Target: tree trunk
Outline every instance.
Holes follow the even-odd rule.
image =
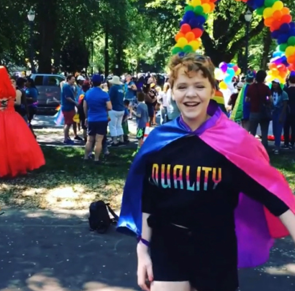
[[[105,57],[105,77],[106,79],[109,74],[109,28],[108,21],[106,21],[105,30],[105,49],[104,53]]]
[[[41,46],[40,45],[39,64],[39,73],[51,73],[51,67],[52,51],[54,46],[54,42],[56,30],[56,22],[57,24],[56,17],[56,0],[48,1],[44,0],[38,2],[37,9],[36,8],[37,13],[37,17],[39,17]]]
[[[263,41],[264,45],[263,48],[263,52],[261,60],[260,67],[263,70],[267,70],[267,66],[269,58],[269,56],[271,48],[272,41],[271,32],[270,33],[269,29],[265,29],[264,34]]]

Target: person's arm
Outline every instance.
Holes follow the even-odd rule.
[[[109,94],[108,93],[104,93],[107,94],[105,96],[106,100],[105,98],[106,102],[106,109],[109,111],[113,110],[112,109],[112,105]]]
[[[237,191],[241,192],[264,205],[273,215],[279,217],[282,222],[288,230],[295,243],[295,216],[286,204],[276,196],[270,192],[250,177],[244,172],[240,169],[232,164],[233,168],[232,170],[233,176],[234,186]],[[267,175],[267,172],[262,174]]]
[[[16,95],[15,104],[17,105],[21,105],[21,101],[22,93],[20,90],[16,90]]]
[[[84,98],[83,106],[83,110],[85,115],[85,119],[89,118],[88,117],[88,107],[86,99]]]
[[[133,81],[130,86],[128,87],[134,91],[138,90],[137,89],[137,87]]]
[[[140,104],[137,106],[136,113],[132,108],[132,111],[131,111],[133,115],[137,118],[141,118],[142,114],[142,107]]]

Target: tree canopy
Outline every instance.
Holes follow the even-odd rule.
[[[33,0],[0,0],[0,59],[2,64],[26,67],[29,61],[30,33],[30,28],[27,16],[28,10],[32,7],[36,14],[32,27],[33,31],[32,42],[34,57],[39,72],[48,73],[55,71],[64,71],[75,72],[84,69],[94,71],[101,71],[118,73],[138,71],[163,71],[171,54],[171,48],[175,43],[174,38],[184,11],[185,1],[181,0],[63,0],[40,1]],[[232,0],[221,0],[206,24],[206,31],[202,37],[204,52],[211,57],[216,67],[221,61],[241,63],[244,57],[246,40],[246,24],[244,18],[246,4]],[[272,40],[268,31],[264,27],[262,19],[259,15],[253,15],[250,30],[250,65],[255,68],[260,67],[265,68],[270,56],[276,45]],[[292,11],[295,6],[293,1],[289,0],[284,2]]]

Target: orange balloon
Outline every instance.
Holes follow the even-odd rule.
[[[295,63],[295,56],[294,55],[289,57],[288,56],[287,60],[289,64],[291,64]]]
[[[272,63],[269,64],[269,69],[271,70],[275,68],[276,68],[276,64]]]
[[[264,25],[267,27],[271,27],[274,20],[272,17],[270,17],[265,19],[264,20]]]
[[[290,9],[286,7],[284,7],[281,11],[282,15],[285,15],[290,14]]]
[[[215,8],[215,4],[213,3],[209,3],[210,7],[210,10],[212,13]]]
[[[278,10],[274,12],[272,16],[273,19],[276,20],[280,20],[282,16],[282,15],[281,11],[278,11]]]
[[[178,32],[175,37],[175,41],[178,42],[178,39],[182,37],[186,37],[185,36],[182,32]]]
[[[185,34],[185,37],[188,41],[189,42],[195,39],[195,34],[193,32],[189,32]]]

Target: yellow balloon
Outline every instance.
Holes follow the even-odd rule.
[[[80,114],[75,114],[73,118],[73,120],[75,123],[79,123],[80,122],[79,115]]]
[[[226,83],[222,81],[222,82],[219,83],[219,88],[223,90],[226,90],[227,88],[227,84]]]
[[[287,58],[291,56],[295,53],[295,47],[293,46],[288,46],[285,52],[285,54]]]
[[[202,5],[204,13],[206,13],[206,14],[210,12],[211,10],[211,6],[207,3],[205,3]]]
[[[199,41],[195,40],[190,42],[189,43],[189,44],[193,49],[195,51],[200,47],[201,43]]]
[[[215,76],[215,79],[218,80],[222,80],[225,76],[223,72],[218,68],[216,68],[214,72]]]
[[[235,74],[236,76],[241,74],[241,69],[239,67]]]
[[[190,3],[190,5],[194,7],[202,5],[201,4],[201,0],[191,0]]]
[[[274,3],[272,7],[273,11],[282,10],[284,6],[284,4],[280,1],[278,1]]]
[[[188,42],[186,38],[182,37],[180,38],[179,38],[177,42],[177,46],[181,47],[182,49],[186,44],[187,46]]]
[[[264,18],[268,18],[272,16],[274,12],[275,11],[271,8],[266,8],[263,12],[263,16]]]

